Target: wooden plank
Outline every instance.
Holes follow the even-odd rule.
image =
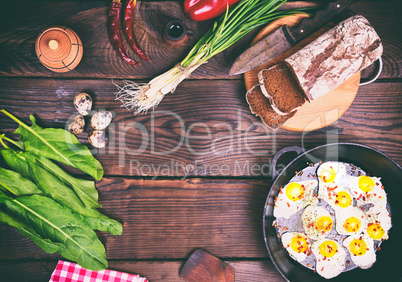
[[[55,25],[63,25],[71,27],[81,38],[84,48],[84,56],[79,66],[73,71],[58,76],[63,77],[84,77],[103,78],[107,77],[122,78],[152,78],[169,69],[182,60],[197,41],[212,25],[212,21],[200,22],[191,21],[183,12],[182,2],[170,1],[138,2],[136,13],[135,30],[140,43],[153,62],[143,62],[141,66],[129,66],[120,60],[112,48],[107,35],[107,25],[108,1],[99,1],[60,1],[53,3],[38,1],[7,1],[1,12],[2,24],[0,28],[0,76],[55,77],[53,73],[41,65],[35,54],[34,43],[37,36],[44,28]],[[399,34],[401,26],[398,12],[402,6],[400,1],[377,2],[373,1],[359,1],[351,6],[351,11],[366,16],[379,34],[384,43],[384,70],[379,78],[400,78],[402,68],[400,47],[402,38],[394,35]],[[226,51],[209,60],[209,63],[202,66],[192,74],[191,79],[241,79],[242,75],[234,76],[228,76],[229,70],[236,57],[247,47],[258,30],[257,29]],[[179,48],[170,46],[162,39],[161,32],[163,25],[171,18],[178,18],[183,20],[188,28],[195,32],[184,46]],[[366,77],[371,76],[372,68],[362,75]],[[133,52],[129,51],[130,56],[134,56]],[[387,15],[385,20],[383,15]]]
[[[150,281],[155,281],[174,282],[181,281],[179,274],[181,268],[184,263],[183,261],[135,261],[121,260],[115,261],[111,260],[109,263],[109,269],[140,275],[147,278]],[[27,281],[36,282],[48,281],[53,271],[57,264],[56,260],[52,261],[34,261],[24,262],[6,261],[0,262],[0,272],[4,281],[13,282]],[[235,268],[235,281],[241,282],[244,281],[270,281],[275,282],[284,281],[281,275],[270,261],[238,261],[226,260],[226,262]]]
[[[122,107],[119,101],[114,100],[116,88],[110,80],[80,80],[0,78],[0,105],[29,124],[28,114],[36,114],[40,126],[47,127],[65,127],[66,122],[75,112],[72,100],[76,94],[84,90],[90,92],[94,99],[94,109],[105,108],[114,112],[115,117],[109,131],[110,143],[106,148],[93,151],[104,167],[106,175],[151,176],[249,176],[257,177],[269,175],[270,162],[275,153],[284,147],[297,145],[308,149],[330,142],[353,142],[371,146],[387,154],[397,162],[402,164],[402,152],[394,149],[402,142],[402,134],[400,130],[402,103],[401,97],[402,83],[376,83],[360,88],[352,106],[339,120],[326,128],[309,132],[294,132],[281,129],[276,131],[268,129],[250,111],[245,99],[245,89],[242,81],[213,80],[209,81],[189,80],[182,83],[173,94],[168,94],[154,112],[136,116]],[[0,131],[11,133],[18,125],[1,113],[0,118]],[[86,136],[92,129],[88,126],[84,134],[80,135],[80,140],[87,145]],[[283,166],[295,156],[288,156],[279,164]],[[122,81],[114,80],[117,84],[122,85]]]
[[[105,246],[108,259],[187,259],[195,249],[201,248],[220,258],[268,258],[263,237],[262,221],[264,204],[271,184],[269,179],[260,180],[252,179],[221,180],[217,179],[190,179],[180,180],[176,179],[156,180],[117,178],[105,178],[97,184],[103,213],[123,223],[123,236],[114,236],[104,232],[98,232],[100,239]],[[7,226],[0,226],[0,260],[8,259],[12,260],[34,258],[59,258],[56,254],[48,255],[30,241],[13,229]]]

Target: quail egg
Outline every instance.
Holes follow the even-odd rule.
[[[325,238],[313,242],[311,249],[313,253],[316,258],[316,269],[317,273],[327,279],[333,278],[338,275],[343,271],[345,267],[345,263],[346,253],[343,247],[336,241]]]
[[[363,269],[369,268],[376,262],[376,257],[373,239],[366,235],[360,234],[356,234],[350,236],[344,240],[343,244],[348,250],[350,252],[352,261],[358,266]]]
[[[68,130],[70,132],[74,134],[74,135],[78,135],[82,133],[84,130],[85,125],[85,121],[83,116],[79,114],[77,114],[70,118],[70,119],[67,124]]]
[[[90,132],[88,136],[88,139],[91,144],[95,147],[98,148],[102,148],[106,146],[108,142],[108,139],[105,132],[101,130],[95,130],[91,132]]]
[[[310,251],[310,242],[306,235],[302,233],[296,232],[288,232],[283,234],[281,238],[283,246],[285,247],[291,257],[297,261],[300,262],[306,259],[307,255]]]
[[[277,198],[275,202],[274,211],[274,217],[282,217],[287,219],[294,214],[306,206],[310,204],[318,204],[318,199],[313,196],[314,189],[317,187],[318,182],[315,180],[306,180],[298,182],[292,182],[286,185],[279,193]]]
[[[113,116],[111,112],[106,110],[101,110],[95,113],[94,113],[91,119],[91,125],[94,129],[99,130],[104,130],[111,122]]]
[[[308,237],[313,240],[318,240],[325,237],[331,231],[333,227],[334,221],[332,217],[328,211],[322,207],[313,205],[309,205],[303,212],[301,216],[302,221],[304,229]]]
[[[339,234],[344,235],[360,234],[364,230],[367,228],[368,223],[367,214],[357,207],[351,206],[347,208],[342,210],[335,210],[336,224],[336,229]]]
[[[82,92],[78,94],[77,94],[74,99],[74,105],[76,109],[82,116],[86,116],[87,115],[91,112],[92,104],[92,99],[89,94],[85,93],[86,92]]]

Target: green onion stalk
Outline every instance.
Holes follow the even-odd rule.
[[[213,26],[196,44],[185,58],[178,64],[168,71],[158,76],[145,84],[139,84],[130,81],[126,81],[123,87],[118,86],[118,91],[116,94],[116,99],[121,101],[124,107],[134,112],[134,114],[145,113],[150,109],[155,108],[167,93],[174,92],[179,83],[191,75],[191,73],[203,64],[207,62],[210,58],[223,51],[235,43],[249,32],[255,28],[268,23],[274,20],[295,13],[292,11],[274,11],[287,1],[285,0],[242,0],[234,6],[229,9],[215,22]]]

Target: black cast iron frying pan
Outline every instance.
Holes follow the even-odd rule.
[[[276,178],[269,192],[264,208],[263,225],[265,244],[272,261],[284,278],[289,281],[329,281],[315,272],[303,266],[291,258],[283,247],[280,240],[277,236],[275,228],[272,224],[275,219],[273,215],[274,199],[278,194],[280,187],[284,187],[295,174],[295,171],[301,171],[310,163],[316,163],[320,161],[337,161],[351,163],[359,167],[369,174],[380,177],[386,191],[393,225],[389,232],[389,239],[381,243],[381,250],[377,251],[377,261],[370,269],[364,270],[358,268],[344,272],[330,281],[402,281],[402,172],[401,167],[386,155],[372,148],[363,145],[351,143],[336,143],[325,145],[306,151],[299,147],[288,147],[281,150],[274,156],[271,167],[272,177]],[[278,174],[275,167],[280,155],[295,150],[299,155],[292,161]]]

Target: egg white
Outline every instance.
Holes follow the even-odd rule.
[[[313,243],[311,248],[312,252],[316,258],[316,269],[317,273],[327,279],[330,279],[339,275],[345,268],[345,264],[346,252],[342,246],[336,241],[324,238]],[[337,251],[335,255],[331,257],[326,257],[321,254],[319,250],[319,246],[326,241],[330,241],[334,242],[337,246]]]
[[[318,204],[318,199],[313,194],[314,190],[317,186],[318,182],[315,180],[305,180],[303,181],[297,182],[305,188],[304,194],[304,198],[300,199],[301,200],[294,201],[288,198],[286,193],[287,189],[292,182],[288,183],[280,192],[275,202],[274,211],[274,215],[276,218],[281,217],[287,219],[294,214],[301,210],[306,206],[310,204]]]
[[[343,245],[343,246],[347,248],[350,254],[351,260],[352,260],[354,264],[363,269],[365,269],[369,268],[374,264],[376,260],[376,256],[374,246],[374,240],[367,235],[363,234],[356,234],[348,237],[344,240]],[[354,239],[359,239],[363,240],[366,244],[367,248],[365,253],[361,255],[354,255],[354,254],[350,252],[350,244]]]

